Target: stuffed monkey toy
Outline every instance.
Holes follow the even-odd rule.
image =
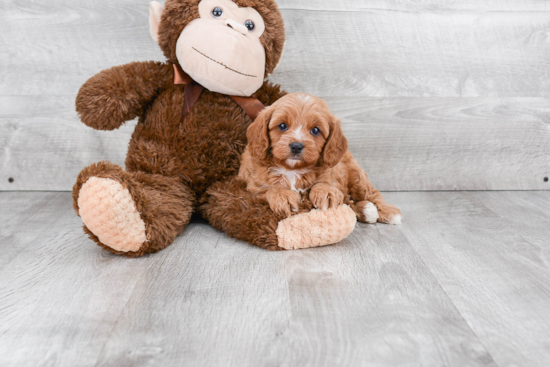
[[[184,230],[194,212],[198,212],[214,226],[231,236],[269,250],[280,250],[319,246],[335,243],[347,237],[356,224],[356,215],[348,205],[323,211],[312,210],[306,199],[301,210],[290,218],[278,218],[266,203],[254,197],[236,177],[247,140],[247,128],[264,106],[270,105],[286,93],[277,86],[265,81],[266,77],[275,70],[282,55],[285,37],[283,20],[274,0],[167,0],[165,6],[152,1],[150,11],[150,32],[167,57],[167,62],[136,62],[102,71],[90,79],[81,87],[76,100],[77,111],[83,123],[98,130],[117,130],[125,121],[140,118],[130,141],[126,161],[126,170],[107,161],[92,164],[81,172],[73,189],[74,208],[83,221],[85,232],[100,246],[114,253],[134,257],[159,251],[170,245]]]

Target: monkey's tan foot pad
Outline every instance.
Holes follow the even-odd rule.
[[[101,243],[117,251],[126,252],[137,252],[147,240],[145,224],[139,214],[129,191],[118,182],[114,180],[105,178],[91,177],[80,189],[78,201],[79,214],[87,228],[98,237]]]
[[[333,244],[341,241],[351,234],[356,225],[357,219],[355,212],[347,205],[342,205],[335,209],[322,210],[314,209],[309,212],[293,216],[280,221],[276,233],[279,241],[278,246],[287,250],[308,248],[323,246]]]

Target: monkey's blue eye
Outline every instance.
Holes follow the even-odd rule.
[[[255,29],[255,25],[253,21],[249,20],[246,20],[244,24],[249,31],[253,31]]]
[[[212,15],[217,18],[221,17],[223,14],[223,10],[221,8],[217,7],[215,7],[212,11]]]
[[[318,127],[314,127],[311,131],[311,133],[313,136],[317,136],[320,135],[321,132],[319,128]]]
[[[284,123],[283,123],[278,126],[278,127],[280,131],[284,131],[288,130],[288,126]]]

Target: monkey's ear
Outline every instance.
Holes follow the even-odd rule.
[[[248,149],[251,155],[256,158],[263,160],[269,159],[269,149],[270,145],[269,134],[269,128],[268,128],[271,117],[271,108],[268,107],[261,112],[255,120],[249,127],[247,131]]]
[[[152,1],[150,4],[150,16],[149,21],[150,29],[150,33],[154,41],[157,43],[159,42],[158,32],[162,14],[165,7],[160,3],[156,1]]]
[[[348,143],[343,133],[340,120],[334,116],[330,124],[330,133],[324,148],[323,156],[323,160],[325,164],[331,167],[335,166],[341,159],[348,149]]]

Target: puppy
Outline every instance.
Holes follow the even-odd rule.
[[[308,195],[312,205],[318,209],[335,208],[344,203],[348,204],[354,209],[359,221],[369,223],[381,222],[400,225],[402,216],[399,209],[386,203],[380,192],[373,187],[368,178],[348,149],[348,144],[341,127],[340,121],[332,114],[324,101],[312,95],[298,93],[285,96],[263,111],[247,130],[248,144],[242,158],[239,177],[246,182],[249,191],[267,200],[271,208],[277,215],[289,217],[300,208],[302,194]]]

